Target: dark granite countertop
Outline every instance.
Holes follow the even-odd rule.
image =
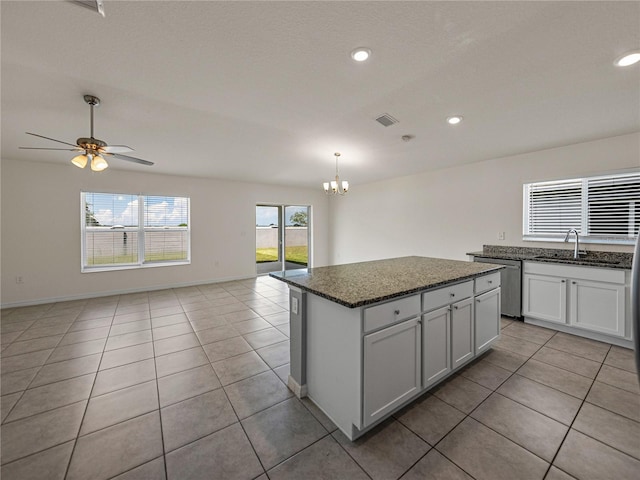
[[[270,273],[272,277],[347,307],[354,308],[363,306],[452,283],[469,279],[504,267],[500,265],[414,256],[373,261]]]
[[[585,255],[581,255],[580,260],[573,259],[573,250],[565,249],[557,249],[484,245],[482,251],[476,252],[469,252],[466,254],[476,257],[510,260],[520,260],[583,266],[603,268],[624,269],[631,269],[633,257],[633,253],[618,252],[588,251]]]

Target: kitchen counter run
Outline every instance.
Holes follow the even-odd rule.
[[[355,308],[438,287],[451,283],[470,279],[505,267],[499,265],[425,257],[412,256],[397,258],[281,272],[272,272],[270,276],[306,291],[327,299],[349,308]]]
[[[492,246],[490,245],[485,245],[482,251],[474,252],[469,252],[466,254],[474,257],[513,260],[532,261],[546,263],[551,263],[584,266],[599,268],[606,268],[630,270],[632,264],[633,254],[629,253],[619,252],[590,251],[578,259],[573,259],[573,250],[561,249],[552,249],[528,247]]]

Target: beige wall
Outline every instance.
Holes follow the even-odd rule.
[[[2,161],[0,173],[2,181],[1,268],[2,306],[43,302],[47,301],[255,276],[255,204],[311,204],[313,265],[318,266],[408,255],[422,255],[466,260],[466,252],[478,250],[485,244],[561,247],[571,248],[568,244],[522,242],[522,184],[527,182],[611,172],[640,167],[640,133],[605,139],[414,175],[366,185],[355,184],[348,196],[328,199],[322,191],[184,177],[179,177],[110,170],[97,174],[63,165],[29,162]],[[192,265],[80,274],[80,194],[80,190],[191,196],[192,244]],[[586,248],[629,251],[633,248],[590,244]],[[497,240],[498,231],[507,233],[504,241]],[[15,284],[18,274],[24,278],[24,284]]]
[[[330,263],[348,263],[396,256],[419,255],[459,259],[466,259],[466,252],[481,250],[483,244],[494,244],[560,248],[573,248],[567,244],[557,243],[523,242],[522,237],[523,183],[561,178],[605,173],[640,167],[640,133],[616,137],[487,161],[364,185],[354,185],[348,196],[330,199],[331,223]],[[586,249],[632,251],[632,247],[589,244]],[[504,242],[497,239],[498,232],[505,232],[506,236]]]
[[[98,174],[66,165],[3,160],[1,167],[2,190],[1,195],[2,220],[1,243],[1,306],[46,302],[55,299],[65,299],[247,277],[255,275],[255,207],[257,203],[276,204],[312,205],[312,261],[314,266],[326,265],[328,261],[328,201],[321,189],[306,189],[122,171],[110,169]],[[191,265],[104,272],[80,273],[80,190],[186,196],[191,197],[191,220],[192,226]],[[16,284],[15,276],[23,276],[24,284]]]

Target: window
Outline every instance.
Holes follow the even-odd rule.
[[[523,234],[524,240],[555,241],[563,241],[568,229],[577,229],[583,241],[595,243],[613,243],[632,244],[638,235],[640,224],[640,173],[633,173],[524,184],[524,222]]]
[[[81,196],[82,212],[82,271],[109,270],[157,265],[184,264],[190,263],[190,198],[180,197],[83,192]]]

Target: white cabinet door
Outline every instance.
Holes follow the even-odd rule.
[[[423,387],[428,387],[435,383],[451,371],[450,338],[450,327],[451,309],[447,306],[422,315],[423,341]]]
[[[364,379],[363,420],[364,426],[370,425],[384,416],[398,406],[421,391],[421,326],[418,318],[414,318],[368,335],[364,335]]]
[[[570,324],[596,332],[621,337],[625,337],[625,286],[621,285],[583,280],[570,280]]]
[[[475,354],[477,355],[488,349],[491,345],[500,335],[500,317],[501,295],[501,289],[497,288],[481,295],[475,297]]]
[[[531,274],[525,274],[523,277],[523,316],[558,323],[567,324],[567,303],[566,298],[567,292],[566,283],[566,279],[557,277]]]
[[[473,304],[473,297],[456,303],[451,306],[451,343],[452,369],[455,369],[474,357],[474,327]]]

